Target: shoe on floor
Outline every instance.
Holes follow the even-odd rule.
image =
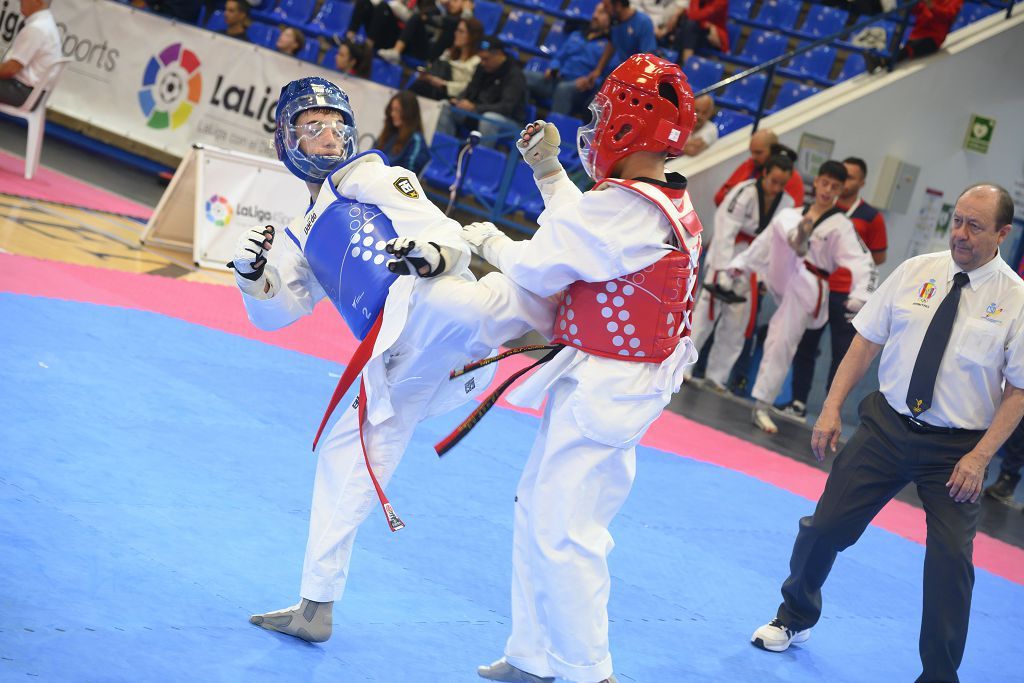
[[[777,410],[779,413],[802,423],[806,423],[806,404],[798,400],[793,400],[788,404]]]
[[[1021,474],[1015,474],[1001,471],[996,481],[984,490],[985,495],[1004,503],[1010,503],[1013,499],[1015,490],[1021,478]]]
[[[788,649],[790,645],[806,642],[810,636],[810,629],[795,631],[791,630],[776,617],[769,623],[757,629],[753,634],[751,640],[752,644],[759,648],[774,652],[782,652]]]
[[[489,680],[509,682],[510,683],[553,683],[554,677],[539,677],[522,670],[510,664],[503,658],[489,665],[479,666],[477,670],[478,676]]]
[[[724,385],[713,379],[705,377],[702,386],[708,390],[721,395],[725,395],[729,393],[729,389]]]
[[[774,434],[778,433],[778,428],[774,421],[770,418],[770,407],[763,403],[758,402],[755,406],[752,412],[752,421],[754,425],[763,431],[770,434]]]
[[[318,643],[328,641],[332,632],[332,614],[333,602],[318,602],[302,599],[299,604],[282,610],[251,616],[249,622],[265,629],[293,636],[309,642]]]

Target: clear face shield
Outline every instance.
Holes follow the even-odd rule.
[[[280,141],[291,162],[309,179],[321,181],[356,152],[358,135],[351,109],[346,100],[319,94],[309,94],[297,98],[288,104],[283,119],[294,123],[282,126],[280,132]]]
[[[596,166],[597,148],[595,144],[595,136],[598,130],[602,129],[607,124],[611,110],[611,104],[606,95],[598,93],[590,104],[591,121],[578,129],[577,138],[578,153],[585,171],[590,178],[597,181],[595,166]]]

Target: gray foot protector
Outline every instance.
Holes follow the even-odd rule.
[[[503,659],[501,659],[488,666],[480,666],[477,671],[478,675],[483,678],[490,680],[501,681],[509,683],[551,683],[556,679],[548,677],[539,677],[517,668]]]
[[[309,642],[325,642],[330,638],[332,630],[332,614],[333,602],[318,602],[302,599],[299,604],[282,610],[251,616],[249,622],[263,628],[293,636]]]

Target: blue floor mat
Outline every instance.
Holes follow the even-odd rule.
[[[475,666],[499,657],[508,629],[512,501],[516,480],[538,422],[532,417],[497,408],[453,453],[439,462],[430,446],[462,417],[451,414],[422,424],[388,493],[408,528],[393,535],[376,512],[360,531],[346,598],[336,606],[334,637],[324,645],[310,645],[248,625],[247,615],[294,604],[297,594],[314,466],[309,444],[339,368],[330,362],[146,312],[0,293],[0,546],[0,680],[91,681],[369,681],[409,683],[477,681]],[[826,587],[824,617],[808,643],[780,655],[750,647],[750,632],[773,616],[799,517],[811,513],[813,503],[736,472],[643,447],[634,492],[613,525],[611,640],[619,681],[911,681],[918,674],[917,641],[923,547],[875,527],[840,558]],[[979,569],[967,656],[961,671],[964,681],[1024,680],[1024,588]]]

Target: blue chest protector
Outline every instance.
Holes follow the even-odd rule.
[[[355,202],[340,196],[326,207],[319,216],[309,216],[313,221],[303,242],[289,231],[289,236],[299,245],[315,277],[354,335],[362,341],[382,311],[391,285],[398,277],[387,269],[385,262],[392,257],[384,251],[386,242],[398,236],[391,221],[377,206]]]

